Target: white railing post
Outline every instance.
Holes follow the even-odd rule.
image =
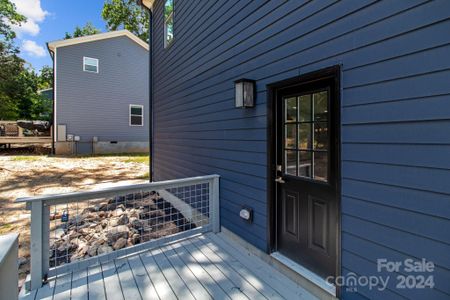
[[[17,286],[18,280],[18,267],[17,263],[18,253],[18,239],[19,235],[15,233],[11,234],[0,236],[0,299],[18,299],[18,290]]]
[[[43,280],[49,269],[49,257],[48,248],[49,238],[48,234],[49,230],[49,208],[45,206],[43,201],[35,201],[31,203],[31,290],[33,290],[41,287]]]
[[[210,205],[209,203],[210,213],[211,227],[213,232],[216,233],[220,232],[220,211],[219,192],[220,194],[219,185],[219,176],[215,176],[210,182],[210,196],[209,194]]]

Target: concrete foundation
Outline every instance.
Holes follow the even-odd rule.
[[[70,155],[74,154],[74,143],[72,142],[55,142],[55,154],[58,155]]]
[[[119,142],[115,143],[111,142],[106,142],[100,141],[102,142],[97,142],[93,143],[93,150],[94,154],[98,154],[119,153],[149,153],[149,142]]]

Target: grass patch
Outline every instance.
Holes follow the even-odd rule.
[[[36,161],[40,159],[42,157],[38,156],[16,156],[11,158],[12,161]]]
[[[149,180],[150,176],[149,177],[149,172],[147,172],[142,175],[135,177],[138,179],[142,179]]]
[[[132,156],[124,160],[125,162],[134,163],[142,163],[149,164],[149,156],[147,155],[145,156]]]
[[[5,224],[1,226],[0,227],[0,234],[5,234],[11,231],[12,227],[12,225],[10,224]]]
[[[82,159],[100,157],[114,157],[123,158],[119,161],[121,161],[129,163],[141,163],[146,164],[148,165],[150,160],[149,158],[149,154],[147,153],[110,153],[106,154],[95,154],[83,155],[61,156],[56,156],[59,157],[65,157],[69,158]]]
[[[105,154],[96,154],[74,155],[68,156],[66,157],[75,158],[83,158],[102,157],[148,157],[149,155],[149,153],[107,153]]]

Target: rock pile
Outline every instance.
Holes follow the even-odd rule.
[[[72,216],[66,213],[67,219],[50,232],[50,263],[51,267],[107,253],[164,236],[194,228],[194,224],[189,222],[182,214],[156,192],[131,194],[126,196],[116,197],[96,204],[86,208],[79,214]],[[63,219],[62,215],[53,215],[50,219]]]

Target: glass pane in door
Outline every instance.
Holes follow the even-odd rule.
[[[314,117],[314,121],[325,121],[329,118],[327,118],[328,110],[328,91],[322,91],[317,93],[313,94]]]
[[[285,127],[285,148],[288,149],[296,149],[296,141],[297,129],[297,125],[295,124],[286,124]]]
[[[310,149],[312,148],[311,139],[311,123],[300,123],[299,126],[298,144],[298,148],[303,150]]]
[[[312,158],[311,153],[313,152],[307,151],[299,151],[299,162],[298,175],[304,177],[312,177]]]
[[[314,179],[322,181],[327,181],[328,177],[328,153],[326,152],[314,152]]]
[[[295,150],[286,150],[285,153],[285,173],[287,174],[296,176],[297,174],[297,151]]]
[[[303,94],[296,97],[290,97],[284,98],[284,149],[284,164],[283,169],[286,174],[291,175],[310,178],[317,180],[324,181],[328,180],[329,131],[328,115],[329,113],[329,99],[328,89],[316,92],[312,92],[308,94]]]
[[[293,98],[289,98],[285,99],[285,121],[286,123],[295,122],[297,121],[297,98],[295,97],[291,97]]]
[[[311,94],[306,94],[308,95],[303,95],[299,97],[299,108],[300,106],[299,113],[299,121],[302,122],[309,122],[311,121],[312,113]]]
[[[318,122],[314,123],[314,128],[313,132],[314,136],[314,149],[317,150],[327,150],[329,141],[328,138],[328,123],[326,122]]]

